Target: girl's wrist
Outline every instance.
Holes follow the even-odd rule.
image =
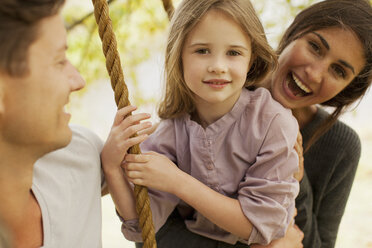
[[[187,191],[188,186],[193,182],[189,179],[193,177],[181,170],[179,170],[176,177],[174,177],[174,185],[171,185],[169,193],[170,193],[177,196],[177,197],[181,198],[185,191]]]
[[[124,172],[122,168],[119,166],[102,166],[103,171],[106,178],[115,178],[120,177],[120,178],[124,176]]]

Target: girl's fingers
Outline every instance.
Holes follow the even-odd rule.
[[[115,116],[114,122],[114,126],[119,125],[121,123],[125,116],[137,109],[137,107],[135,106],[129,105],[127,106],[122,108],[118,110]]]
[[[126,174],[127,178],[132,180],[135,179],[142,179],[142,174],[138,171],[133,170],[124,171],[126,172]]]
[[[121,131],[119,130],[116,131],[118,132],[117,134],[120,138],[121,139],[127,139],[133,136],[142,130],[149,128],[152,125],[151,122],[143,122],[145,123],[141,123],[130,126],[127,128]],[[144,133],[143,135],[145,135]]]
[[[128,126],[138,123],[143,120],[148,119],[152,116],[151,115],[147,113],[143,113],[131,115],[130,114],[138,108],[135,106],[129,105],[118,110],[115,117],[114,122],[114,126],[118,126],[119,125],[124,126],[124,128],[126,128]]]
[[[138,136],[127,139],[123,142],[123,144],[122,148],[127,150],[131,147],[140,143],[144,141],[148,136],[147,134],[143,134],[143,135]]]
[[[128,180],[132,183],[136,185],[139,185],[146,186],[145,183],[145,181],[143,179],[139,178],[133,178],[135,179],[128,178]]]
[[[120,123],[120,128],[124,130],[133,125],[139,124],[142,121],[150,118],[151,116],[150,114],[146,113],[138,113],[140,114],[136,114],[128,116]]]
[[[149,128],[142,130],[139,132],[137,133],[140,134],[147,134],[149,135],[153,133],[156,129],[159,124],[159,122],[157,123],[151,124],[153,125]]]
[[[145,163],[149,161],[149,156],[144,154],[126,154],[125,158],[124,159],[125,161],[130,162],[129,164],[141,163]]]

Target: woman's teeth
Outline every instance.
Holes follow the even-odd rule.
[[[299,78],[298,78],[292,73],[290,73],[287,78],[287,85],[288,87],[295,96],[300,97],[306,96],[311,94],[312,92],[308,87],[301,82]]]
[[[311,90],[306,86],[293,74],[292,73],[292,77],[294,81],[297,85],[300,88],[306,93],[308,94],[311,93]]]

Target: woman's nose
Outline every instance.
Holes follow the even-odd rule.
[[[326,72],[326,67],[325,62],[321,62],[317,61],[318,62],[314,62],[306,67],[305,70],[306,73],[308,78],[310,81],[310,83],[317,83],[317,84],[321,83],[321,82],[323,78],[325,70]]]

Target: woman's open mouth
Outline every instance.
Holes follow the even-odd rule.
[[[294,96],[298,97],[302,97],[310,95],[313,93],[306,85],[302,83],[300,79],[296,77],[293,73],[289,73],[286,81],[288,87]]]

